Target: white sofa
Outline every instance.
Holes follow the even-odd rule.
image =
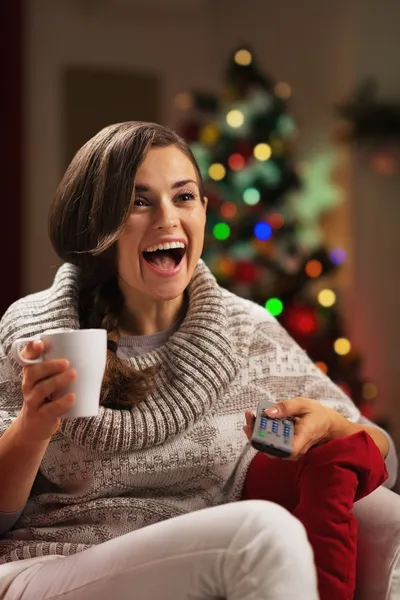
[[[400,600],[400,496],[384,487],[380,487],[371,494],[355,504],[353,511],[358,520],[359,526],[357,581],[355,600]]]

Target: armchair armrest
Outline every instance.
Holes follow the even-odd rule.
[[[357,502],[354,506],[353,512],[358,520],[358,544],[356,600],[394,600],[400,598],[400,496],[381,486],[368,496]]]

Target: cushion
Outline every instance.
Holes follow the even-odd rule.
[[[303,523],[314,552],[320,596],[321,600],[352,600],[354,596],[356,576],[357,538],[357,520],[351,512],[354,502],[369,494],[383,483],[388,478],[384,461],[378,448],[368,433],[362,431],[350,436],[330,441],[312,448],[300,459],[296,461],[273,458],[258,451],[248,470],[243,493],[243,499],[262,499],[275,502],[286,508]]]

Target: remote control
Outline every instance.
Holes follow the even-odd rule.
[[[254,448],[267,454],[283,458],[287,458],[291,455],[293,442],[294,430],[294,420],[291,418],[280,418],[276,419],[268,417],[264,411],[275,404],[268,401],[260,401],[257,410],[256,419],[251,440],[251,444]]]

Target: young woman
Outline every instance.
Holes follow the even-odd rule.
[[[0,323],[0,535],[0,598],[26,600],[113,598],[124,600],[175,599],[317,599],[317,591],[312,552],[302,524],[276,503],[240,500],[248,467],[255,455],[245,436],[251,434],[257,402],[264,397],[276,403],[277,410],[297,417],[293,458],[303,455],[312,445],[366,429],[386,458],[391,442],[387,435],[374,426],[359,424],[360,414],[353,404],[305,355],[265,310],[220,288],[201,259],[207,204],[198,167],[186,143],[170,129],[154,124],[131,122],[106,127],[78,151],[60,184],[49,216],[50,239],[62,262],[50,289],[19,300],[10,307]],[[9,353],[15,339],[57,328],[106,328],[109,347],[99,415],[90,419],[59,419],[76,399],[71,394],[50,402],[48,398],[77,376],[65,360],[49,360],[20,369]],[[28,359],[43,353],[43,342],[32,342],[24,349]]]

